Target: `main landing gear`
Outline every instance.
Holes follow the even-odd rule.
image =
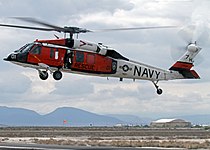
[[[48,79],[49,76],[47,70],[45,71],[46,70],[42,71],[39,69],[38,70],[40,79],[44,80]],[[58,70],[53,72],[51,70],[50,73],[54,76],[52,77],[56,80],[60,80],[62,77],[62,75],[61,71]]]
[[[159,88],[158,84],[157,86],[158,82],[157,80],[155,84],[155,81],[152,81],[152,82],[154,85],[157,91],[157,94],[160,95],[163,93],[163,90]]]
[[[60,80],[62,77],[62,73],[58,70],[54,72],[53,73],[53,78],[56,80]]]
[[[40,79],[45,80],[49,77],[47,76],[49,76],[47,71],[44,71],[38,70]]]

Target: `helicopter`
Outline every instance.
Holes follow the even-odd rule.
[[[200,79],[199,75],[193,69],[195,56],[202,50],[194,41],[186,45],[186,51],[181,58],[176,61],[168,70],[166,70],[143,63],[132,60],[122,55],[116,50],[101,43],[95,43],[73,38],[73,35],[83,33],[93,32],[95,31],[77,27],[61,27],[54,25],[32,18],[15,17],[18,19],[35,24],[41,25],[46,27],[35,27],[20,25],[0,24],[0,26],[7,27],[26,29],[63,32],[65,35],[69,33],[69,38],[59,38],[47,40],[36,40],[33,42],[27,44],[8,55],[4,60],[24,67],[27,67],[36,69],[41,80],[47,80],[50,72],[55,80],[62,80],[62,72],[105,77],[115,77],[123,81],[124,78],[136,80],[137,79],[151,81],[156,89],[158,95],[162,94],[163,90],[158,86],[158,82],[178,79]],[[154,27],[147,27],[127,28],[105,29],[100,31],[130,30],[154,29],[161,28],[173,28],[176,26],[158,26]]]

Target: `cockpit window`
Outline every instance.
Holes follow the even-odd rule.
[[[33,45],[33,43],[29,43],[31,44],[27,44],[22,47],[17,51],[15,52],[19,52],[24,53],[29,51]]]
[[[33,54],[39,54],[37,55],[41,54],[41,46],[37,45],[35,45],[31,51],[30,53]]]

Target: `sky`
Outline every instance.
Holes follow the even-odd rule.
[[[23,0],[19,1],[15,0],[0,0],[0,23],[9,24],[27,25],[34,26],[31,24],[14,19],[11,17],[29,17],[36,18],[55,25],[62,26],[76,26],[92,30],[112,28],[171,25],[180,26],[179,28],[169,29],[142,30],[134,31],[120,31],[101,33],[94,33],[80,34],[78,38],[96,43],[102,42],[103,44],[114,48],[123,55],[131,59],[165,69],[167,69],[185,52],[183,48],[187,46],[186,38],[180,37],[180,30],[185,27],[192,24],[197,26],[190,38],[197,41],[202,50],[196,60],[194,68],[201,76],[201,80],[183,80],[165,81],[159,82],[159,86],[164,90],[161,96],[156,94],[156,90],[151,82],[140,80],[133,82],[132,80],[126,79],[120,83],[118,78],[104,78],[64,73],[63,77],[61,81],[54,81],[51,75],[45,82],[39,79],[37,70],[29,68],[25,68],[3,61],[7,55],[27,43],[32,42],[37,39],[53,39],[55,34],[62,38],[63,34],[55,32],[48,32],[8,28],[0,27],[0,43],[1,47],[0,54],[1,59],[0,64],[1,71],[0,76],[0,106],[19,107],[34,110],[41,114],[49,113],[59,107],[74,107],[100,114],[126,114],[135,115],[140,117],[161,118],[169,118],[173,116],[200,114],[210,114],[210,72],[209,68],[210,60],[209,22],[210,18],[210,2],[207,0],[58,0]]]

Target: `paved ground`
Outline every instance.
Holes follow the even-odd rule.
[[[210,130],[200,129],[185,128],[181,129],[157,129],[151,128],[129,127],[2,127],[0,130],[0,149],[10,150],[17,149],[23,149],[46,150],[51,149],[60,150],[64,149],[77,150],[129,150],[142,150],[147,149],[151,150],[154,149],[161,150],[165,148],[135,148],[138,147],[166,147],[165,149],[169,147],[185,148],[194,149],[210,149]],[[115,148],[120,147],[122,148]]]
[[[118,137],[123,136],[136,137],[134,136],[143,137],[174,137],[179,138],[183,137],[188,138],[196,138],[205,139],[210,138],[210,130],[198,129],[187,128],[179,129],[160,129],[150,128],[120,127],[4,127],[0,128],[0,137],[54,137],[58,136],[69,137],[80,137],[84,136],[89,137]]]
[[[47,145],[31,144],[2,144],[1,142],[0,146],[0,150],[19,150],[17,149],[26,150],[68,150],[66,149],[71,150],[175,150],[175,148],[152,148],[146,147],[138,148],[124,147],[126,148],[109,147],[77,147],[67,146],[51,145]],[[182,149],[178,149],[176,150],[180,150]]]

